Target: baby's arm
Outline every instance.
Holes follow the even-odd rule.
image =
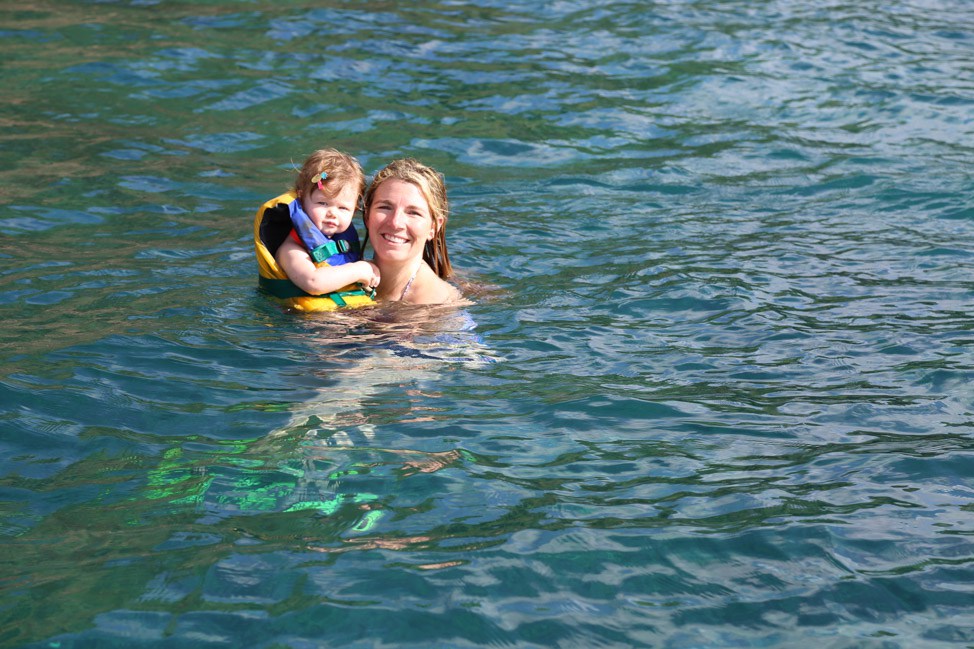
[[[282,243],[275,256],[276,260],[294,284],[311,295],[320,295],[336,291],[350,284],[361,283],[366,287],[373,288],[379,284],[379,271],[375,265],[367,261],[361,261],[335,266],[316,266],[305,249],[289,238]]]

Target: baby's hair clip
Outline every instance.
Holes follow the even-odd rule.
[[[327,179],[328,175],[326,172],[322,172],[317,174],[311,178],[311,183],[317,184],[318,189],[323,192],[325,191],[322,181]]]

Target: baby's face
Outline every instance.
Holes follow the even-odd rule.
[[[328,237],[343,232],[349,227],[355,212],[358,196],[353,186],[347,184],[337,195],[330,197],[316,187],[302,198],[302,207],[309,216],[316,227]]]

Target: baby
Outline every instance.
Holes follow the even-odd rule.
[[[303,164],[293,189],[294,199],[288,205],[293,229],[276,250],[274,258],[292,283],[308,294],[316,296],[337,292],[350,285],[359,284],[370,291],[379,285],[379,269],[369,261],[363,261],[357,232],[351,222],[365,188],[365,178],[361,167],[353,157],[332,149],[322,149],[312,154]]]

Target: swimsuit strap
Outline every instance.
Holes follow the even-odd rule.
[[[403,301],[413,282],[414,281],[423,262],[421,259],[420,262],[416,267],[410,278],[407,282],[400,296],[399,301]]]

